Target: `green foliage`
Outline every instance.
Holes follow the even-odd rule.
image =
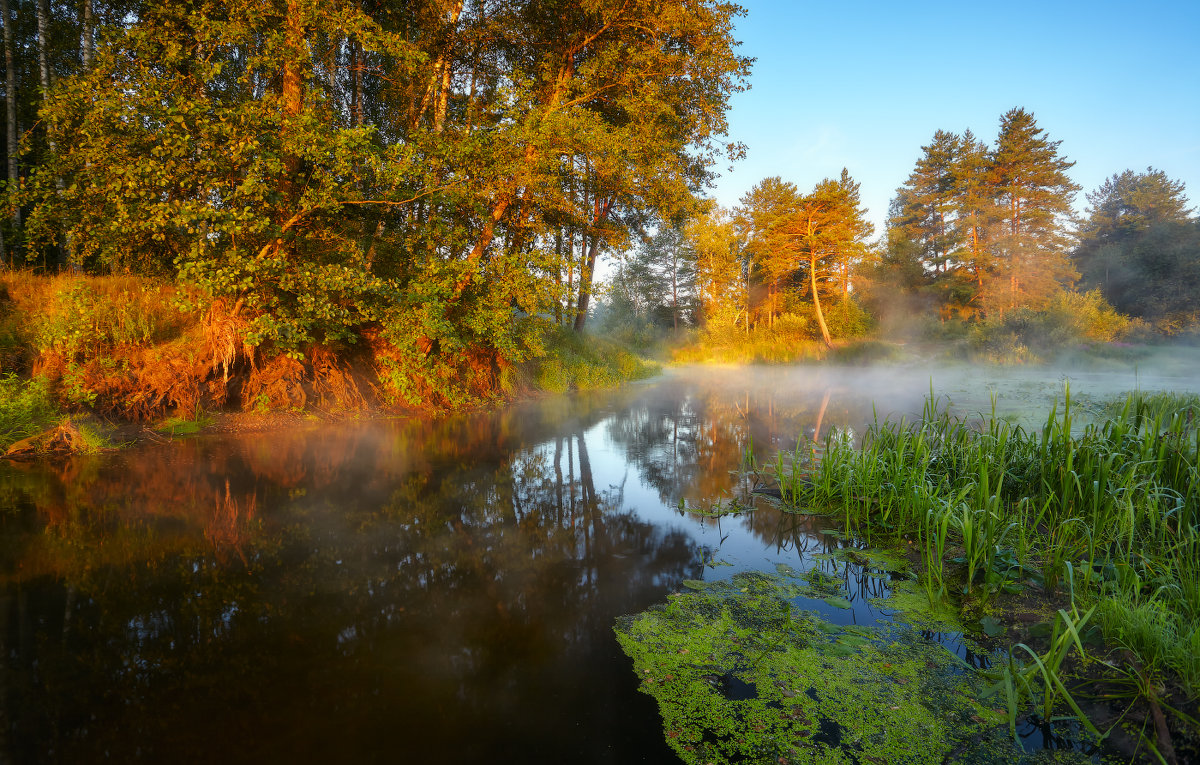
[[[1019,308],[1039,309],[1075,276],[1068,258],[1072,200],[1078,188],[1065,173],[1074,164],[1059,155],[1060,141],[1051,141],[1029,113],[1017,107],[1001,116],[995,147],[991,150],[968,130],[960,136],[939,129],[892,204],[889,217],[888,275],[899,280],[902,288],[930,299],[944,317],[994,316]],[[876,302],[886,299],[877,293]]]
[[[51,396],[48,379],[41,377],[22,379],[13,374],[0,375],[0,453],[15,442],[42,432],[53,425],[62,417]]]
[[[586,307],[592,262],[600,246],[617,246],[653,216],[669,220],[695,203],[692,195],[719,156],[741,150],[721,142],[729,96],[741,89],[751,61],[736,54],[731,25],[743,9],[725,1],[595,4],[545,14],[536,3],[509,3],[499,10],[478,4],[409,3],[393,8],[322,4],[306,0],[270,6],[240,1],[228,3],[165,4],[111,17],[90,68],[63,79],[45,95],[39,126],[58,152],[39,152],[18,200],[29,212],[25,233],[32,253],[63,250],[71,264],[91,270],[169,275],[196,289],[198,303],[223,298],[241,321],[248,346],[296,357],[312,344],[348,345],[378,332],[397,348],[384,370],[386,395],[411,403],[431,395],[434,407],[479,401],[488,376],[501,383],[506,369],[537,351],[512,316],[545,313],[565,299]],[[472,72],[469,93],[457,79]]]
[[[1043,310],[1017,309],[977,323],[970,328],[970,340],[973,351],[979,358],[996,363],[1023,363],[1047,361],[1085,342],[1107,343],[1121,339],[1136,326],[1129,318],[1118,313],[1105,301],[1097,289],[1087,293],[1059,292]]]
[[[825,310],[825,317],[830,333],[833,337],[843,339],[860,338],[868,334],[874,327],[874,322],[871,317],[853,298],[842,300],[834,300]]]
[[[545,341],[546,354],[529,362],[531,381],[536,388],[551,393],[563,393],[569,390],[593,390],[613,387],[623,382],[647,378],[658,373],[658,366],[641,358],[613,341],[592,335],[581,335],[565,328],[554,327],[547,329]]]

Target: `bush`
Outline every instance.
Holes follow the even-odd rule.
[[[1110,342],[1124,338],[1131,326],[1131,319],[1117,311],[1105,301],[1099,289],[1094,289],[1084,294],[1065,290],[1054,297],[1046,311],[1053,316],[1055,322],[1074,331],[1078,337],[1099,342]]]
[[[970,340],[973,351],[987,360],[1000,363],[1019,363],[1048,361],[1070,349],[1088,342],[1108,343],[1122,338],[1140,326],[1114,310],[1103,298],[1098,289],[1087,293],[1061,292],[1041,312],[1023,307],[1009,311],[997,318],[983,321],[971,329]]]
[[[826,323],[831,335],[836,338],[856,338],[863,337],[873,329],[873,321],[871,316],[852,299],[834,301],[825,311]]]

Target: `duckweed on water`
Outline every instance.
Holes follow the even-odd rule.
[[[783,566],[778,574],[742,573],[725,582],[688,582],[688,590],[645,612],[619,620],[615,631],[622,648],[632,659],[643,690],[658,701],[668,743],[686,763],[769,763],[810,762],[910,763],[1038,761],[1015,747],[1006,735],[1004,713],[981,699],[985,681],[942,646],[926,640],[904,621],[876,628],[834,626],[795,606],[796,599],[819,594],[818,586]]]

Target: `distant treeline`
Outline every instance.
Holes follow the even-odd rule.
[[[877,318],[916,323],[1021,323],[1019,317],[1049,311],[1078,314],[1083,309],[1105,320],[1095,339],[1113,339],[1112,308],[1152,330],[1169,334],[1195,325],[1200,314],[1200,224],[1189,206],[1182,183],[1153,168],[1116,174],[1086,198],[1089,205],[1082,221],[1072,211],[1079,188],[1069,177],[1070,163],[1029,112],[1016,107],[1003,115],[991,148],[968,130],[960,135],[938,130],[890,206],[886,235],[874,242],[859,199],[859,185],[844,171],[839,179],[826,179],[807,195],[778,177],[763,180],[732,209],[713,208],[680,226],[660,229],[657,235],[624,254],[617,274],[610,322],[617,324],[631,316],[660,326],[703,325],[712,340],[767,330],[776,337],[807,336],[816,339],[863,334]]]
[[[737,54],[732,25],[744,9],[722,0],[418,0],[396,4],[361,0],[173,1],[3,0],[6,133],[2,264],[57,270],[163,276],[217,300],[246,323],[246,345],[301,356],[314,344],[337,346],[372,338],[390,344],[398,372],[453,377],[468,351],[474,368],[490,356],[500,365],[526,357],[538,348],[537,327],[552,320],[582,328],[594,293],[593,271],[600,249],[619,247],[634,234],[690,214],[716,160],[739,155],[742,147],[724,140],[729,97],[744,87],[752,60]]]

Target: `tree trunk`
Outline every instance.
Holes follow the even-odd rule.
[[[49,17],[48,0],[36,0],[36,18],[39,73],[43,102],[51,87],[51,80],[48,57],[48,21]]]
[[[351,106],[353,124],[357,127],[363,126],[365,119],[364,99],[363,56],[362,44],[356,39],[352,45],[351,60],[352,91]]]
[[[49,5],[48,0],[37,0],[36,7],[37,36],[40,82],[42,90],[42,101],[44,105],[53,84],[49,64],[48,34],[49,12]],[[70,252],[72,248],[69,239],[66,247],[58,247],[58,265],[63,268],[71,264]],[[57,157],[57,142],[51,131],[47,130],[46,137],[48,151],[51,159]],[[65,190],[65,185],[61,176],[55,175],[55,182],[56,191],[61,195]]]
[[[4,28],[3,33],[4,55],[6,71],[6,99],[7,169],[8,187],[10,191],[19,189],[18,150],[18,133],[16,113],[16,77],[14,68],[12,20],[10,13],[9,0],[0,0],[0,12],[3,16]],[[14,204],[11,214],[14,230],[18,230],[21,223],[20,205]]]
[[[673,320],[673,330],[678,333],[678,320],[679,316],[678,303],[678,244],[672,248],[672,298]]]
[[[304,37],[304,26],[300,13],[299,0],[288,0],[285,27],[286,40],[282,76],[282,109],[284,141],[288,132],[296,129],[295,122],[303,112],[303,63],[307,50]],[[284,156],[284,177],[281,184],[281,190],[286,198],[294,200],[299,191],[300,157],[289,153]]]
[[[573,328],[578,333],[583,331],[586,322],[590,301],[593,271],[598,251],[599,237],[593,235],[591,243],[587,250],[586,260],[581,266],[579,284],[579,294]]]
[[[338,86],[338,61],[340,46],[340,40],[336,34],[331,33],[328,42],[329,48],[327,52],[325,65],[328,83],[328,100],[330,107],[330,124],[335,128],[339,125],[340,109],[340,102]]]
[[[815,252],[810,255],[810,282],[813,295],[813,301],[815,313],[822,337],[827,347],[832,347],[832,340],[822,310],[819,299],[816,275],[816,270],[817,266]]]
[[[81,47],[82,67],[85,72],[91,68],[94,49],[94,29],[95,25],[93,4],[93,0],[83,0],[82,19],[82,34]]]
[[[574,325],[574,330],[578,333],[583,331],[586,322],[592,288],[592,279],[600,241],[600,237],[594,234],[587,252],[586,261],[582,264],[579,282],[579,294]],[[593,205],[593,229],[606,220],[612,205],[615,200],[611,198],[601,201],[597,195]]]
[[[451,82],[452,70],[451,64],[448,60],[443,62],[441,74],[441,84],[435,109],[434,116],[434,132],[440,134],[443,130],[448,108],[448,100]]]

